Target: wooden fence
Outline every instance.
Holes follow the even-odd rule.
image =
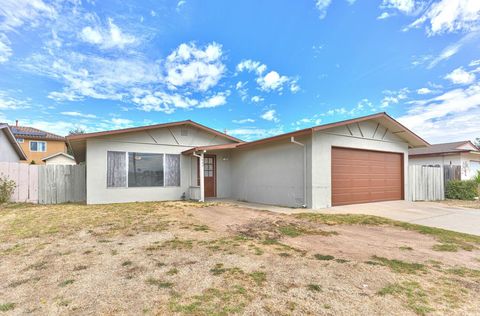
[[[86,200],[86,171],[84,165],[30,165],[23,163],[12,163],[0,162],[0,176],[4,176],[16,182],[16,188],[11,197],[12,202],[24,202],[46,204],[55,204],[69,202],[82,202]]]
[[[453,180],[461,180],[461,166],[459,165],[445,165],[443,166],[444,170],[444,183],[446,184],[448,181]]]
[[[414,201],[425,201],[444,200],[444,172],[442,166],[433,166],[411,165],[410,164],[408,177],[409,185],[409,200]]]

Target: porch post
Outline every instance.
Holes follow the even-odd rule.
[[[199,156],[199,167],[200,185],[200,202],[204,202],[205,201],[204,182],[204,153],[202,152]]]

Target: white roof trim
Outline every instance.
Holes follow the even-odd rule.
[[[42,161],[45,161],[52,158],[56,157],[60,155],[62,155],[74,161],[75,161],[74,157],[63,152],[60,152],[56,153],[47,157],[43,158]]]

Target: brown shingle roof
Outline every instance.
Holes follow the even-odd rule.
[[[13,134],[18,138],[38,139],[43,140],[52,140],[65,141],[65,137],[61,136],[48,132],[38,129],[32,127],[22,126],[9,126]]]
[[[471,143],[472,142],[468,141],[462,141],[446,143],[434,144],[429,147],[421,148],[415,148],[409,150],[409,156],[424,155],[440,154],[453,153],[468,152],[473,150],[462,148],[457,148],[463,145],[470,144],[475,148],[477,147]]]

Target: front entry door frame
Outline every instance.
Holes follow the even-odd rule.
[[[204,178],[204,191],[205,197],[217,197],[217,164],[216,155],[210,154],[203,154],[204,168],[204,174],[202,175]],[[197,170],[198,186],[200,181],[200,170],[199,163],[200,159],[197,159]],[[210,188],[207,191],[207,187],[211,187],[211,191]]]

